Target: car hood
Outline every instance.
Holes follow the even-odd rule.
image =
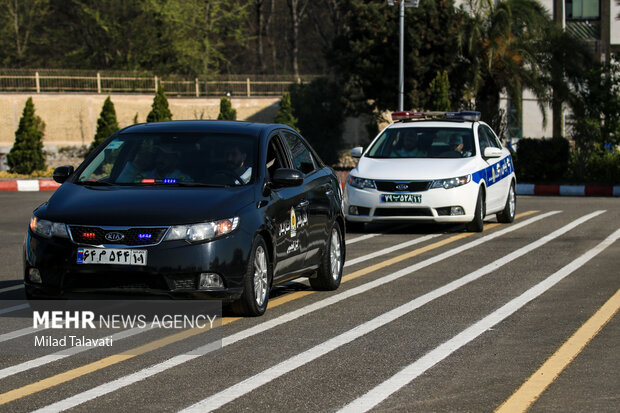
[[[350,173],[356,176],[370,179],[387,180],[425,180],[444,179],[466,175],[476,170],[476,160],[474,157],[470,158],[459,158],[455,159],[451,158],[415,159],[394,159],[372,158],[364,157],[360,159],[357,167]]]
[[[47,203],[35,211],[40,218],[68,224],[112,226],[141,226],[185,224],[203,222],[210,220],[233,217],[241,209],[254,201],[254,187],[207,188],[167,187],[156,186],[150,187],[90,187],[65,182],[54,194]]]

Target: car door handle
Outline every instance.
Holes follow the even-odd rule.
[[[327,189],[325,193],[325,194],[329,196],[332,195],[333,195],[334,191],[330,188],[331,189]]]
[[[309,204],[310,204],[308,200],[304,200],[306,201],[303,201],[296,206],[299,208],[301,208],[309,206]]]

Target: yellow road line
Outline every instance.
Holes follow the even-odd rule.
[[[573,334],[509,399],[508,399],[494,411],[498,413],[524,412],[530,407],[559,375],[616,314],[620,308],[620,288],[596,313]]]
[[[31,395],[107,367],[185,339],[204,332],[204,329],[194,328],[165,337],[115,355],[109,356],[99,360],[67,371],[19,388],[0,394],[0,405]],[[440,247],[474,234],[472,233],[461,233],[446,239],[406,253],[344,276],[342,282],[349,281],[378,270]],[[268,308],[273,308],[315,293],[315,290],[294,292],[277,298],[268,302]],[[241,318],[239,317],[227,317],[222,319],[221,325],[227,325]],[[519,218],[536,213],[537,211],[528,211],[515,216]],[[490,224],[484,227],[488,230],[501,224]]]

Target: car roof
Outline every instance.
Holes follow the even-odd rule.
[[[239,121],[203,120],[180,120],[176,121],[154,122],[131,125],[123,129],[118,133],[155,133],[164,132],[183,133],[200,132],[223,133],[239,133],[249,135],[259,136],[261,133],[268,132],[274,129],[289,128],[288,126],[277,124],[256,123]]]

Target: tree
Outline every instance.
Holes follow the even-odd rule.
[[[298,128],[303,136],[307,139],[325,163],[331,165],[338,161],[339,153],[343,146],[343,140],[342,136],[344,116],[344,105],[342,101],[342,91],[337,83],[323,77],[314,80],[308,84],[296,84],[291,86],[291,100],[294,112],[298,117]]]
[[[548,100],[541,53],[546,34],[551,22],[547,12],[537,0],[506,0],[502,1],[480,0],[468,0],[467,5],[472,16],[460,32],[461,48],[466,64],[468,82],[467,86],[468,98],[475,97],[476,107],[482,114],[483,118],[496,130],[500,129],[502,120],[499,114],[500,93],[506,91],[518,111],[517,116],[521,120],[522,89],[526,88],[533,92],[545,117],[545,104]]]
[[[302,21],[305,17],[308,4],[310,0],[287,0],[287,4],[289,8],[291,20],[291,42],[292,46],[291,51],[291,56],[294,77],[299,78],[299,66],[298,62],[299,56],[299,28]]]
[[[284,93],[280,101],[278,112],[274,122],[290,126],[297,129],[297,125],[298,119],[294,116],[292,107],[290,94],[288,93]]]
[[[168,121],[172,120],[172,114],[169,108],[168,102],[163,88],[160,84],[157,90],[152,106],[152,109],[147,116],[146,122],[151,122]]]
[[[450,87],[447,70],[442,72],[437,72],[437,76],[431,81],[430,86],[431,95],[430,106],[430,110],[443,111],[450,111],[451,109],[450,101],[449,96],[449,89]]]
[[[100,144],[119,129],[114,106],[109,96],[108,96],[104,102],[97,124],[97,130],[94,139],[89,148],[89,153],[91,152]]]
[[[37,53],[32,53],[30,49],[33,45],[37,47],[39,43],[45,42],[44,30],[45,24],[45,18],[49,11],[49,0],[4,0],[0,6],[0,60],[5,66],[14,67],[22,67],[36,60]]]
[[[398,7],[389,7],[385,1],[344,0],[340,4],[344,28],[341,34],[335,38],[328,55],[335,74],[343,85],[349,112],[353,114],[388,110],[396,107],[398,100],[398,74],[399,32]],[[465,12],[455,9],[453,0],[421,0],[419,8],[406,9],[405,22],[405,108],[427,107],[430,96],[428,86],[438,71],[446,70],[452,81],[452,101],[459,102],[464,79],[458,52],[458,31],[465,18]]]
[[[220,101],[220,111],[218,115],[217,120],[236,120],[236,110],[232,108],[231,101],[226,97],[222,97]]]
[[[25,105],[18,129],[15,134],[15,142],[7,157],[7,163],[11,172],[23,174],[29,174],[36,170],[44,170],[46,167],[42,146],[42,139],[44,135],[45,124],[39,116],[35,115],[35,110],[32,98],[28,98]]]

